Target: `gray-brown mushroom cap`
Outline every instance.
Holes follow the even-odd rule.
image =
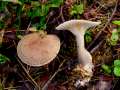
[[[31,66],[42,66],[51,62],[57,55],[59,51],[60,47],[60,41],[58,37],[54,35],[50,34],[52,35],[47,35],[40,37],[42,36],[38,33],[34,33],[27,35],[22,38],[19,42],[17,48],[17,52],[18,56],[21,60],[24,63]]]

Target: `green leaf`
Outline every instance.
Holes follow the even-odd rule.
[[[112,33],[111,40],[114,41],[118,41],[119,37],[119,36],[117,31],[113,32]]]
[[[78,5],[76,6],[76,10],[77,10],[79,14],[83,14],[84,11],[83,4]]]
[[[120,32],[120,27],[117,28],[118,32]]]
[[[116,45],[118,40],[119,40],[119,35],[117,30],[116,29],[112,31],[112,34],[110,40],[111,45],[115,46]]]
[[[27,13],[28,17],[32,18],[30,19],[35,19],[33,18],[41,16],[41,8],[39,7],[35,7],[31,8],[31,10],[28,10]]]
[[[114,21],[111,22],[116,25],[120,25],[120,20],[116,20]]]
[[[31,2],[31,0],[18,0],[22,3],[27,3]]]
[[[49,5],[51,6],[49,7],[58,7],[62,4],[64,0],[51,0]]]
[[[116,41],[112,41],[109,43],[113,46],[117,45],[117,42]]]
[[[115,68],[114,66],[114,71],[113,71],[115,76],[116,76],[120,77],[120,66],[116,66]]]
[[[0,1],[0,12],[3,11],[4,12],[6,7],[7,7],[8,2],[4,2]]]
[[[104,72],[108,74],[112,73],[111,72],[111,68],[107,65],[104,64],[101,66]]]
[[[40,6],[40,2],[38,1],[31,1],[31,5],[34,7],[36,7]]]
[[[33,27],[36,27],[38,31],[39,30],[45,30],[46,28],[46,19],[43,15],[43,17],[40,17],[40,22],[38,23],[33,24]]]
[[[43,5],[41,5],[41,9],[40,16],[46,16],[47,15],[49,10],[49,6]]]
[[[29,10],[27,14],[30,18],[31,16],[31,19],[34,19],[35,17],[39,17],[43,16],[46,17],[48,13],[49,9],[49,7],[45,5],[41,5],[41,7],[34,7],[30,10]]]
[[[90,31],[86,31],[85,35],[85,39],[86,43],[90,43],[92,40],[92,33]]]
[[[10,59],[5,56],[1,54],[0,55],[0,64],[2,64],[9,60]]]
[[[120,60],[114,60],[114,66],[120,66]]]
[[[89,35],[85,35],[85,39],[86,43],[90,43],[92,41],[92,37]]]
[[[43,17],[40,17],[40,21],[37,27],[38,30],[45,30],[46,28],[46,19],[43,15]]]
[[[72,8],[72,9],[70,13],[71,15],[78,14],[83,14],[84,10],[84,8],[83,4],[77,5],[76,3]]]
[[[77,14],[77,11],[75,10],[73,10],[69,13],[72,15]]]

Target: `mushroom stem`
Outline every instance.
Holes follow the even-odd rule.
[[[83,85],[90,80],[91,77],[93,72],[92,71],[93,65],[92,61],[92,57],[90,53],[85,49],[84,36],[85,33],[88,28],[99,25],[101,23],[99,22],[94,22],[86,20],[69,20],[71,21],[67,21],[63,23],[56,27],[57,30],[68,30],[73,33],[74,36],[75,34],[77,45],[78,55],[78,59],[81,65],[82,65],[82,69],[84,70],[81,70],[81,67],[79,67],[80,72],[81,71],[84,71],[82,72],[86,75],[85,76],[90,77],[86,79],[86,77],[83,79],[83,83],[81,80],[81,84]],[[86,73],[83,72],[86,71]]]
[[[89,62],[90,63],[92,63],[92,61],[88,60],[83,60],[86,59],[82,56],[84,55],[87,56],[89,53],[90,57],[91,57],[90,53],[85,49],[84,36],[82,35],[78,32],[79,34],[76,35],[77,48],[78,54],[79,63],[82,63],[83,66],[87,65],[85,64]],[[86,54],[87,54],[87,55],[86,55]]]

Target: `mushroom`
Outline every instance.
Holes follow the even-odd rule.
[[[18,56],[21,60],[24,63],[31,66],[42,66],[47,64],[51,62],[57,55],[59,51],[60,47],[60,42],[59,38],[55,35],[50,34],[48,35],[46,34],[45,36],[45,33],[37,32],[35,32],[24,36],[19,42],[17,46],[17,52]]]
[[[86,20],[69,20],[71,21],[67,21],[61,24],[56,27],[57,30],[68,30],[73,33],[74,36],[75,34],[77,44],[78,56],[78,58],[80,65],[78,65],[76,69],[81,71],[84,76],[84,78],[80,83],[81,85],[85,85],[91,78],[93,73],[92,70],[94,65],[93,65],[92,61],[92,57],[90,53],[86,50],[84,40],[84,35],[86,30],[91,27],[99,25],[101,22],[94,22]]]

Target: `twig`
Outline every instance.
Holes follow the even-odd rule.
[[[27,28],[25,33],[28,33],[29,31],[29,29],[31,25],[31,21],[30,21]]]
[[[100,32],[98,32],[98,33],[93,41],[87,48],[88,49],[95,43],[102,33],[109,24],[113,17],[117,9],[118,1],[118,0],[116,2],[116,3],[115,7],[111,16],[108,20],[108,21]]]
[[[19,59],[19,58],[16,57],[17,60],[24,71],[29,79],[31,80],[33,85],[35,86],[35,90],[41,90],[41,89],[31,76],[30,76],[28,72]]]
[[[62,60],[64,61],[60,64],[58,69],[52,76],[45,84],[42,88],[42,90],[47,90],[48,85],[50,84],[53,79],[58,73],[59,72],[62,70],[61,68],[66,60]]]
[[[31,20],[28,25],[27,29],[28,31],[31,25]]]
[[[99,44],[95,46],[91,51],[90,49],[90,53],[94,53],[102,44],[104,40],[103,39],[100,43],[99,41]]]
[[[65,21],[63,14],[63,6],[61,6],[60,11],[60,15],[63,22]]]
[[[61,18],[63,23],[65,20],[63,14],[63,6],[61,6],[60,9],[59,17],[58,15],[56,18],[57,19]]]
[[[23,86],[18,86],[14,87],[9,87],[3,89],[5,90],[16,90],[17,88],[21,88]]]
[[[58,69],[47,82],[43,87],[42,90],[47,90],[48,85],[50,84],[53,79],[57,74],[60,70],[61,72],[61,69]]]
[[[54,17],[52,21],[52,22],[56,20],[55,19],[56,19],[61,18],[63,23],[65,20],[64,16],[63,15],[63,7],[65,6],[61,6],[60,9],[60,11],[59,16],[58,16],[54,19]],[[51,11],[48,16],[46,22],[47,25],[50,18],[53,14],[53,12]]]
[[[6,31],[4,32],[6,33],[10,33],[15,31],[8,30]],[[19,31],[24,32],[26,30],[16,30]]]
[[[5,31],[6,30],[1,30],[0,33],[0,45],[3,41],[3,38]]]

